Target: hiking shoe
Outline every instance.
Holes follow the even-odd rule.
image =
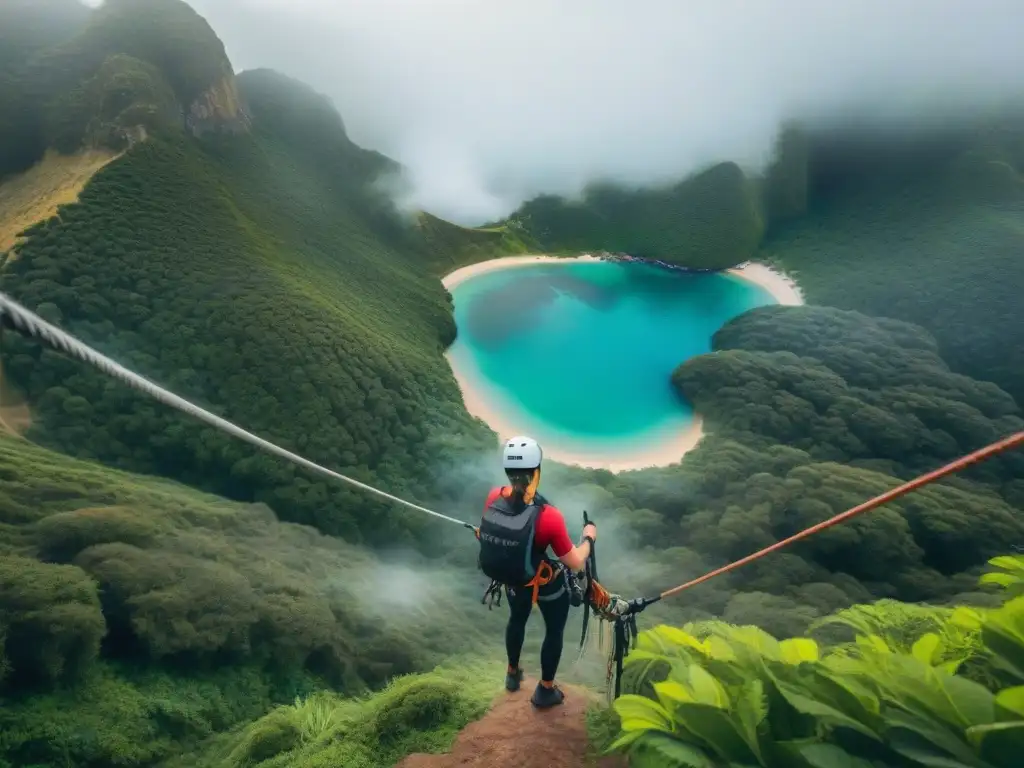
[[[538,684],[531,698],[532,705],[539,709],[546,709],[563,703],[564,699],[564,694],[557,686],[547,687],[539,683]]]
[[[523,668],[519,668],[514,672],[507,672],[505,680],[505,686],[507,691],[512,692],[518,691],[524,676]]]

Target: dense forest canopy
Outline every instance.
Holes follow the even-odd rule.
[[[450,300],[438,277],[462,265],[512,252],[610,250],[716,268],[762,258],[793,272],[813,305],[758,308],[717,332],[711,353],[681,363],[671,382],[705,419],[706,437],[676,466],[621,474],[546,466],[545,490],[575,528],[584,507],[602,522],[602,576],[616,592],[651,594],[787,536],[1023,426],[1024,354],[1019,296],[1024,286],[1024,121],[1012,110],[933,138],[781,129],[775,161],[757,178],[726,161],[662,190],[628,190],[597,184],[580,203],[540,197],[501,225],[468,230],[428,215],[399,216],[386,194],[402,173],[391,159],[354,145],[331,102],[285,75],[261,68],[236,76],[213,29],[180,0],[108,0],[99,11],[53,0],[0,6],[0,98],[0,178],[29,168],[48,148],[68,152],[99,146],[127,151],[92,178],[77,202],[30,228],[1,262],[0,290],[128,367],[265,438],[348,475],[470,521],[499,473],[493,463],[494,434],[467,414],[443,353],[456,336]],[[374,700],[341,700],[463,652],[488,660],[500,655],[502,615],[481,609],[472,538],[310,474],[205,426],[33,341],[5,332],[0,350],[4,390],[23,394],[32,415],[26,439],[0,435],[0,766],[132,765],[389,765],[413,748],[437,748],[487,702],[463,671],[397,682]],[[989,559],[1024,541],[1024,455],[1010,453],[647,611],[644,621],[750,623],[784,639],[815,631],[853,604],[893,599],[997,608],[1002,598],[977,585]],[[699,643],[715,632],[734,641],[718,624],[689,626]]]

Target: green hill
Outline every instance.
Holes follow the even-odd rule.
[[[267,506],[230,503],[171,482],[126,474],[62,456],[19,440],[0,436],[0,757],[0,765],[148,765],[181,752],[207,736],[263,715],[271,707],[326,687],[353,696],[378,687],[395,676],[423,669],[464,650],[483,654],[498,640],[501,624],[479,616],[476,587],[456,574],[469,569],[455,562],[444,569],[407,556],[394,564],[308,527],[279,522]]]
[[[576,251],[597,250],[620,252],[702,268],[725,268],[748,260],[760,241],[764,227],[755,188],[735,163],[722,163],[668,188],[648,190],[629,190],[610,185],[596,185],[587,189],[581,202],[569,201],[553,196],[541,196],[524,204],[511,218],[547,249]]]
[[[440,354],[455,334],[448,297],[436,276],[441,246],[447,259],[456,258],[460,245],[477,256],[512,246],[505,236],[431,224],[428,232],[397,217],[374,183],[395,164],[349,142],[337,113],[321,96],[273,72],[253,71],[238,77],[237,92],[253,122],[249,133],[211,132],[198,141],[185,130],[159,127],[141,144],[96,175],[74,206],[33,229],[4,274],[4,290],[134,368],[254,431],[326,464],[414,497],[429,498],[434,486],[431,465],[445,434],[462,433],[468,446],[489,444],[487,434],[461,408],[457,387]],[[329,484],[296,477],[294,468],[265,458],[107,381],[103,376],[16,339],[5,350],[6,371],[32,402],[36,419],[30,438],[75,455],[142,472],[165,474],[239,500],[267,502],[287,516],[351,538],[399,543],[412,523],[395,528],[392,512]],[[99,18],[86,29],[95,37]]]
[[[839,184],[822,172],[818,202],[804,216],[781,225],[768,235],[758,255],[782,266],[796,276],[810,301],[908,321],[924,326],[935,336],[946,360],[959,372],[997,383],[1020,401],[1024,400],[1024,347],[1018,297],[1024,288],[1024,176],[1024,153],[1020,148],[1024,130],[1024,119],[1011,113],[923,166],[894,179],[879,173],[856,184]]]

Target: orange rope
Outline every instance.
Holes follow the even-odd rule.
[[[929,473],[920,476],[861,504],[763,549],[693,580],[661,593],[661,599],[672,596],[718,576],[732,571],[799,541],[865,512],[869,511],[933,482],[947,475],[957,472],[974,463],[985,460],[1001,452],[1024,445],[1024,432],[1018,432],[997,442],[978,450]]]

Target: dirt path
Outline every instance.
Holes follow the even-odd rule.
[[[483,718],[468,725],[457,737],[449,753],[438,755],[413,754],[401,761],[395,768],[551,768],[627,768],[627,762],[616,757],[588,758],[588,741],[585,723],[585,713],[594,696],[581,688],[565,686],[566,700],[562,705],[546,711],[536,711],[528,701],[537,682],[525,680],[520,691],[513,694],[504,694]]]
[[[0,254],[16,245],[18,233],[36,223],[57,214],[58,206],[75,202],[89,180],[106,165],[121,155],[107,150],[87,150],[71,155],[62,155],[50,149],[39,163],[23,173],[6,180],[0,186]]]

